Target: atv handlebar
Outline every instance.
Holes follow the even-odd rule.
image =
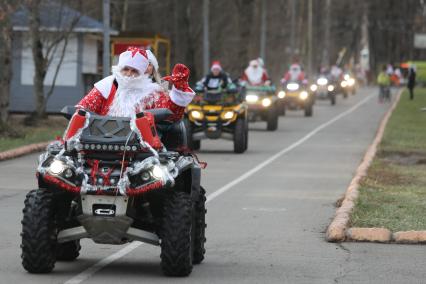
[[[153,114],[156,123],[161,122],[165,120],[170,116],[173,114],[172,111],[166,108],[157,108],[159,109],[154,109],[146,110],[143,112],[148,112],[152,114]],[[74,114],[76,112],[78,108],[74,106],[65,106],[61,111],[62,115],[69,120]],[[98,115],[96,114],[86,110],[84,111],[88,112],[93,115]]]

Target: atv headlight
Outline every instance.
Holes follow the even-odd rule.
[[[267,98],[264,98],[262,101],[262,105],[265,107],[269,107],[272,103],[271,99]]]
[[[344,80],[349,80],[350,79],[350,75],[349,74],[345,74],[344,76]]]
[[[347,81],[348,86],[353,86],[355,83],[355,79],[353,78],[349,78]]]
[[[249,103],[256,103],[259,99],[260,98],[256,95],[253,95],[251,94],[246,96],[246,101]]]
[[[332,85],[328,85],[327,90],[331,92],[334,91],[334,86]]]
[[[291,83],[287,84],[286,88],[291,91],[295,91],[299,89],[299,84],[297,83]]]
[[[221,117],[222,115],[222,119],[228,120],[233,118],[234,116],[234,112],[232,111],[224,111],[223,113],[222,111]]]
[[[341,85],[342,88],[346,88],[348,85],[347,81],[343,81],[342,80]]]
[[[282,90],[278,93],[278,97],[281,99],[285,98],[286,94],[285,91]]]
[[[162,179],[164,175],[163,170],[160,166],[156,165],[152,168],[152,176],[157,179]]]
[[[299,95],[299,98],[302,100],[306,100],[308,97],[308,93],[306,91],[302,91]]]
[[[328,80],[326,78],[322,77],[321,79],[320,77],[317,81],[317,84],[321,86],[324,86],[328,84]]]
[[[318,88],[319,87],[315,84],[313,84],[310,86],[310,90],[313,92],[315,92]]]
[[[54,160],[50,165],[49,170],[52,174],[56,175],[60,175],[65,169],[66,167],[65,165],[62,161],[58,160]]]
[[[195,119],[202,119],[203,117],[203,113],[199,111],[195,110],[192,110],[190,113],[191,116]]]

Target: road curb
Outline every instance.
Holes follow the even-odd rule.
[[[403,89],[401,89],[398,93],[390,108],[383,117],[381,121],[375,137],[372,143],[369,147],[356,171],[355,175],[347,189],[341,205],[336,211],[335,217],[327,229],[326,234],[326,240],[329,242],[341,242],[348,238],[346,232],[349,222],[351,210],[352,211],[359,193],[359,185],[362,178],[366,176],[369,167],[377,151],[377,147],[382,139],[386,125],[391,115],[400,99]],[[377,232],[383,233],[383,231],[376,231],[378,230],[368,231],[357,231],[357,237],[367,238],[362,241],[378,241],[374,239],[380,239],[380,236],[376,235]],[[365,234],[364,237],[360,235]]]
[[[50,142],[50,141],[46,142],[43,142],[31,144],[23,146],[9,150],[2,152],[0,152],[0,161],[2,161],[16,158],[25,155],[44,150]]]

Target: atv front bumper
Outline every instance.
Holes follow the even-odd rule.
[[[57,239],[59,243],[62,243],[83,238],[91,238],[95,243],[106,244],[121,244],[136,240],[155,245],[159,245],[159,238],[156,234],[136,228],[131,226],[134,220],[126,215],[129,198],[122,196],[101,196],[87,195],[81,197],[82,214],[77,217],[81,225],[73,228],[62,230],[58,233]]]
[[[220,138],[228,140],[232,140],[235,129],[235,121],[224,121],[217,117],[217,121],[209,121],[205,120],[199,121],[191,121],[191,125],[192,139],[196,141],[206,139],[220,139]]]

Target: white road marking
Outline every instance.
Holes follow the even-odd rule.
[[[111,263],[127,254],[135,249],[141,245],[142,243],[138,241],[134,241],[122,249],[111,255],[101,260],[92,266],[82,272],[71,279],[65,282],[64,284],[78,284],[86,280],[91,277],[95,273]]]
[[[228,190],[237,184],[248,178],[274,161],[283,155],[289,152],[303,143],[309,139],[323,129],[340,119],[354,111],[373,97],[373,95],[370,95],[349,109],[342,113],[325,123],[319,126],[299,140],[277,153],[247,172],[236,179],[230,182],[214,192],[208,195],[207,199],[207,203],[214,199]]]
[[[283,155],[289,152],[309,139],[323,129],[354,111],[373,97],[373,95],[370,95],[349,109],[343,112],[327,122],[322,124],[299,140],[269,158],[241,176],[218,189],[214,192],[208,195],[206,203],[210,202],[233,187],[234,186],[248,178],[274,161]],[[78,284],[86,280],[98,271],[129,253],[141,245],[143,243],[135,241],[113,254],[101,260],[74,277],[64,283],[65,284]]]

